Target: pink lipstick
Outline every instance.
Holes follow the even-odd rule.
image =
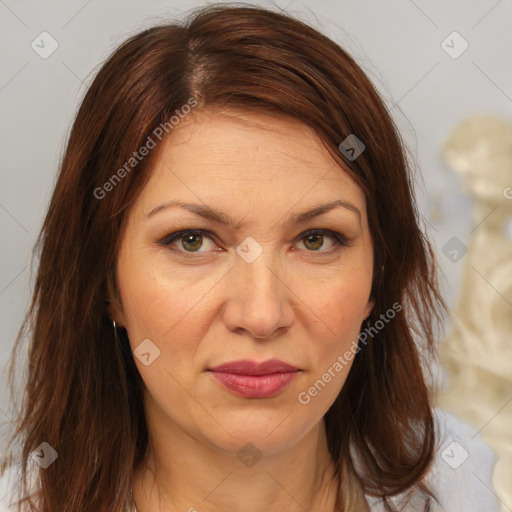
[[[276,359],[272,359],[260,363],[249,360],[240,360],[227,363],[208,369],[219,383],[229,390],[240,396],[248,398],[269,398],[275,396],[287,387],[287,386],[296,376],[300,370],[294,366]]]

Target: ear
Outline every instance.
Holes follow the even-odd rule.
[[[126,319],[120,297],[118,289],[116,284],[114,274],[109,274],[107,278],[107,292],[108,296],[107,301],[107,309],[109,317],[111,321],[115,321],[118,326],[125,328],[126,324]]]
[[[375,304],[375,300],[371,297],[370,297],[367,304],[365,308],[364,319],[365,320],[369,317],[373,309]]]
[[[109,302],[108,309],[109,316],[111,320],[115,321],[118,326],[124,328],[126,325],[126,320],[124,312],[121,304],[116,301],[111,301],[113,302]]]

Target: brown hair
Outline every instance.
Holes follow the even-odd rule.
[[[387,497],[413,489],[429,490],[420,483],[432,460],[435,447],[433,414],[417,345],[420,341],[434,355],[434,326],[442,300],[437,290],[435,267],[431,247],[420,229],[409,162],[402,140],[381,98],[363,71],[339,45],[309,26],[287,15],[250,5],[238,6],[219,4],[200,9],[182,24],[162,24],[136,34],[118,47],[102,66],[83,99],[71,131],[48,212],[36,245],[40,259],[32,302],[14,348],[9,373],[11,390],[15,356],[25,332],[29,334],[28,374],[15,434],[21,440],[24,493],[28,490],[26,477],[30,454],[45,440],[58,452],[58,462],[40,472],[40,512],[123,511],[128,504],[133,472],[143,460],[148,440],[141,381],[123,328],[116,343],[110,315],[110,302],[119,300],[115,279],[116,259],[128,210],[148,180],[157,151],[152,151],[112,187],[105,201],[95,193],[144,144],[148,136],[193,97],[198,101],[197,109],[231,107],[277,115],[288,115],[313,128],[339,165],[347,169],[365,192],[375,260],[372,296],[376,302],[368,323],[373,326],[395,302],[404,308],[359,351],[340,394],[325,415],[328,443],[340,480],[337,510],[361,510],[366,503],[361,492],[384,499],[388,510],[394,509]],[[355,160],[346,158],[337,147],[352,133],[367,146]]]

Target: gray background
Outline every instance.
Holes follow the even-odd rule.
[[[273,3],[315,26],[338,42],[355,57],[383,95],[405,139],[418,160],[424,178],[418,190],[421,207],[429,232],[435,243],[445,278],[444,291],[450,307],[455,305],[464,265],[449,261],[440,250],[453,235],[465,242],[479,221],[472,218],[470,198],[463,191],[460,180],[441,161],[439,149],[443,140],[457,123],[473,114],[494,114],[510,119],[512,112],[512,30],[512,4],[511,0],[453,1],[400,0],[388,1],[285,0]],[[0,423],[8,427],[6,365],[19,326],[30,299],[30,291],[35,275],[30,269],[30,254],[48,203],[65,141],[78,104],[100,63],[128,36],[153,23],[177,16],[204,2],[136,1],[32,1],[0,0],[0,35],[2,47],[0,73],[0,134],[1,156],[0,222],[2,261],[0,269]],[[441,48],[441,43],[452,31],[458,31],[470,46],[457,60],[452,58]],[[48,59],[42,59],[31,47],[31,43],[43,31],[48,31],[60,46]],[[271,7],[271,2],[253,2]]]

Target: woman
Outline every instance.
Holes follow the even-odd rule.
[[[396,510],[403,504],[410,510],[456,510],[442,485],[465,485],[473,472],[489,486],[493,455],[477,438],[465,444],[470,458],[455,470],[440,459],[441,444],[463,431],[448,416],[434,413],[420,360],[421,349],[433,357],[436,325],[441,307],[431,248],[419,228],[409,169],[401,140],[378,93],[352,58],[332,41],[294,18],[259,8],[216,5],[199,11],[182,25],[168,24],[148,29],[129,39],[105,62],[85,96],[74,123],[40,239],[40,263],[31,310],[19,337],[31,326],[28,381],[16,435],[22,447],[20,479],[39,474],[40,488],[33,482],[23,487],[38,511],[275,511],[330,511]],[[481,510],[498,510],[490,491],[480,501]],[[456,496],[462,510],[469,511],[475,502],[469,494]],[[457,463],[464,453],[450,445]]]

